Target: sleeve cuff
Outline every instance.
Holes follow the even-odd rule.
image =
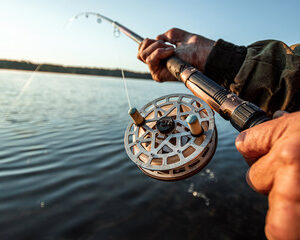
[[[212,50],[207,59],[205,67],[204,74],[211,78],[216,82],[222,85],[227,88],[233,81],[245,59],[247,52],[247,48],[243,46],[238,46],[220,39],[215,43],[215,44]]]

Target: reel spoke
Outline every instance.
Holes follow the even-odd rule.
[[[164,117],[168,116],[175,108],[175,106],[171,108],[166,112],[165,113],[163,116]]]
[[[155,131],[155,130],[146,125],[142,126],[149,132],[154,133]]]
[[[213,155],[216,147],[216,136],[214,116],[212,111],[206,103],[195,96],[184,94],[172,94],[155,99],[146,105],[140,110],[145,122],[138,126],[131,122],[128,126],[126,131],[124,140],[126,152],[133,162],[135,162],[142,171],[153,178],[169,181],[182,179],[192,175],[199,171],[209,162]],[[203,130],[200,135],[192,135],[189,125],[186,120],[190,115],[195,115]]]

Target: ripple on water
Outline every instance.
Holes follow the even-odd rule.
[[[204,239],[253,239],[263,238],[264,215],[266,208],[266,199],[257,195],[248,188],[244,180],[244,174],[247,168],[239,154],[234,148],[234,139],[237,133],[229,124],[217,117],[218,137],[218,148],[212,160],[206,168],[198,174],[184,181],[168,183],[155,180],[145,176],[135,164],[127,157],[123,145],[124,131],[128,122],[126,97],[121,87],[123,83],[121,79],[49,74],[37,74],[21,101],[12,110],[8,104],[0,110],[0,114],[9,113],[8,118],[0,122],[0,239],[146,239],[196,239],[200,237]],[[128,83],[129,92],[134,91],[136,97],[132,100],[132,104],[139,108],[156,97],[174,92],[188,92],[180,84],[168,83],[166,89],[151,81],[131,80]],[[1,99],[9,104],[18,93],[15,89],[20,89],[28,77],[28,73],[0,71]],[[151,91],[139,91],[147,86]]]

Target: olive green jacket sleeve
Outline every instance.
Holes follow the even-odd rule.
[[[232,91],[243,99],[254,103],[264,110],[270,116],[277,110],[283,110],[291,112],[300,110],[300,43],[289,47],[282,42],[274,40],[259,41],[247,47],[235,45],[220,39],[216,42],[214,47],[207,60],[204,73],[215,81]]]

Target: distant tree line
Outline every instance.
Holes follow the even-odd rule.
[[[48,72],[62,73],[79,74],[94,75],[105,76],[122,77],[121,70],[119,69],[105,69],[99,68],[79,67],[65,66],[61,65],[47,64],[41,64],[41,65],[37,71]],[[0,60],[0,69],[11,69],[20,70],[35,71],[39,65],[40,64],[33,63],[26,61],[18,61],[4,60]],[[132,78],[134,78],[151,79],[151,75],[149,73],[145,73],[135,72],[124,70],[125,77]]]

